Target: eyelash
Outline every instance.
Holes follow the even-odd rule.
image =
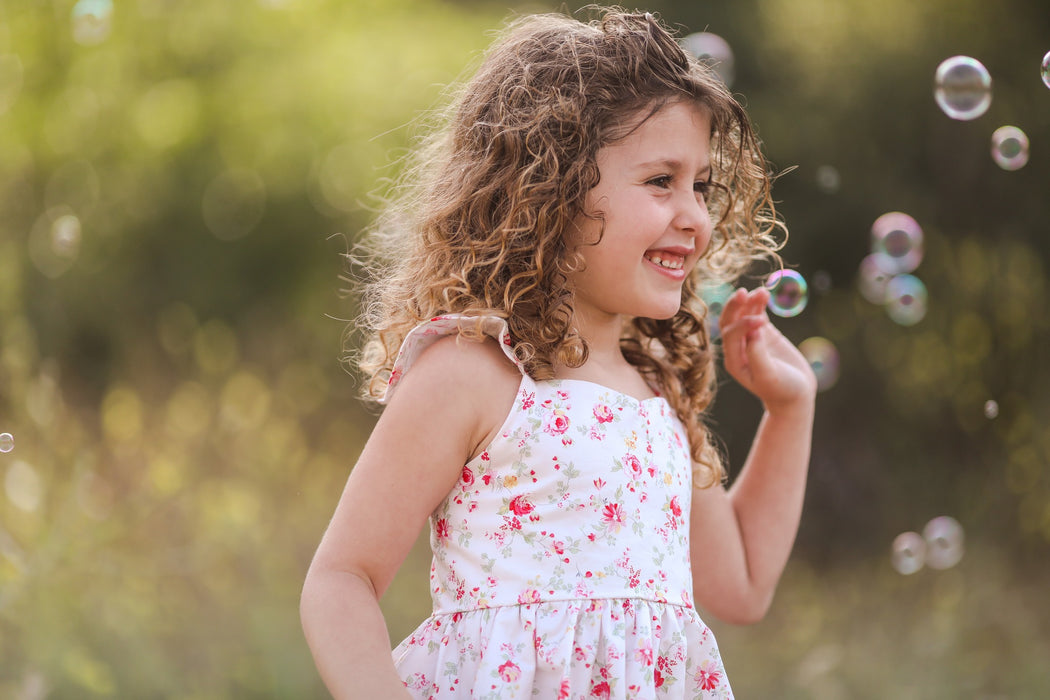
[[[705,197],[709,195],[714,184],[709,181],[697,181],[693,183],[694,189]],[[666,175],[662,175],[651,179],[645,183],[655,186],[665,188],[669,186],[672,176]]]

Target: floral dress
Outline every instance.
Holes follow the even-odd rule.
[[[533,381],[523,371],[515,402],[496,438],[463,468],[459,482],[430,516],[432,615],[393,651],[395,664],[405,685],[415,698],[533,699],[652,698],[732,698],[732,694],[713,634],[693,606],[689,543],[692,466],[683,426],[662,396],[641,400],[581,379]],[[450,314],[420,325],[406,337],[390,377],[387,400],[418,354],[433,341],[469,324],[498,339],[508,358],[521,368],[512,352],[506,322],[496,317],[470,318]]]

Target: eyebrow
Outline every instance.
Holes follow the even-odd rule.
[[[666,158],[640,163],[635,167],[638,169],[644,169],[660,167],[674,171],[679,171],[683,167],[681,161],[671,158]],[[710,175],[712,171],[711,163],[706,163],[695,173],[698,175]]]

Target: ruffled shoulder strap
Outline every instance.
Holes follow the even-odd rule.
[[[480,333],[496,339],[504,353],[518,368],[522,375],[526,374],[524,367],[513,352],[508,324],[505,319],[495,316],[469,316],[461,314],[449,314],[433,318],[416,326],[405,337],[398,352],[383,396],[379,398],[379,402],[384,404],[388,402],[400,380],[423,351],[441,337],[458,334],[462,330],[476,330]]]

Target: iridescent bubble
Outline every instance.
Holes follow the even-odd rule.
[[[914,325],[923,319],[927,311],[927,291],[925,285],[917,278],[908,274],[894,276],[887,285],[886,292],[886,305],[887,313],[893,321],[901,325],[908,326]]]
[[[14,448],[14,436],[10,433],[5,432],[0,434],[0,453],[10,453]]]
[[[858,286],[862,296],[871,303],[881,305],[886,302],[887,286],[892,276],[883,269],[878,258],[874,253],[865,257],[860,263],[858,275]]]
[[[1043,58],[1041,65],[1041,74],[1044,84],[1048,87],[1050,87],[1050,52],[1048,52]]]
[[[926,542],[922,536],[917,533],[911,531],[902,533],[895,538],[892,544],[891,561],[895,570],[904,575],[909,575],[918,571],[924,566],[926,558]]]
[[[959,522],[950,516],[940,516],[932,519],[924,526],[923,535],[926,545],[926,564],[932,569],[946,569],[956,565],[962,558],[964,551],[964,534],[963,529]]]
[[[711,68],[728,87],[732,84],[734,77],[734,55],[728,42],[720,36],[709,32],[696,32],[681,39],[682,47]]]
[[[774,272],[766,281],[765,286],[770,292],[768,307],[774,314],[785,318],[796,316],[802,312],[807,305],[808,297],[808,290],[806,281],[798,271],[784,269]]]
[[[999,404],[994,400],[987,400],[984,405],[984,416],[990,420],[995,419],[999,414]]]
[[[716,338],[720,335],[719,320],[725,304],[734,291],[734,286],[723,283],[716,285],[706,285],[699,288],[699,293],[708,311],[709,331],[712,337]]]
[[[992,98],[992,80],[986,68],[976,59],[966,56],[954,56],[943,61],[936,70],[934,96],[939,107],[950,118],[958,120],[973,120],[984,114],[990,106]]]
[[[871,234],[871,246],[876,262],[884,272],[894,275],[914,271],[923,258],[923,231],[914,218],[902,212],[889,212],[878,217],[872,225]]]
[[[993,159],[1000,168],[1009,171],[1018,170],[1027,164],[1029,157],[1029,140],[1025,133],[1019,128],[1012,126],[1002,126],[993,133],[991,151]]]
[[[800,351],[810,365],[817,379],[818,391],[824,391],[835,384],[839,376],[839,354],[834,344],[824,337],[814,336],[802,341],[798,346]]]
[[[77,43],[87,46],[96,45],[106,40],[109,36],[112,28],[113,10],[112,0],[78,0],[72,11],[73,37]]]

